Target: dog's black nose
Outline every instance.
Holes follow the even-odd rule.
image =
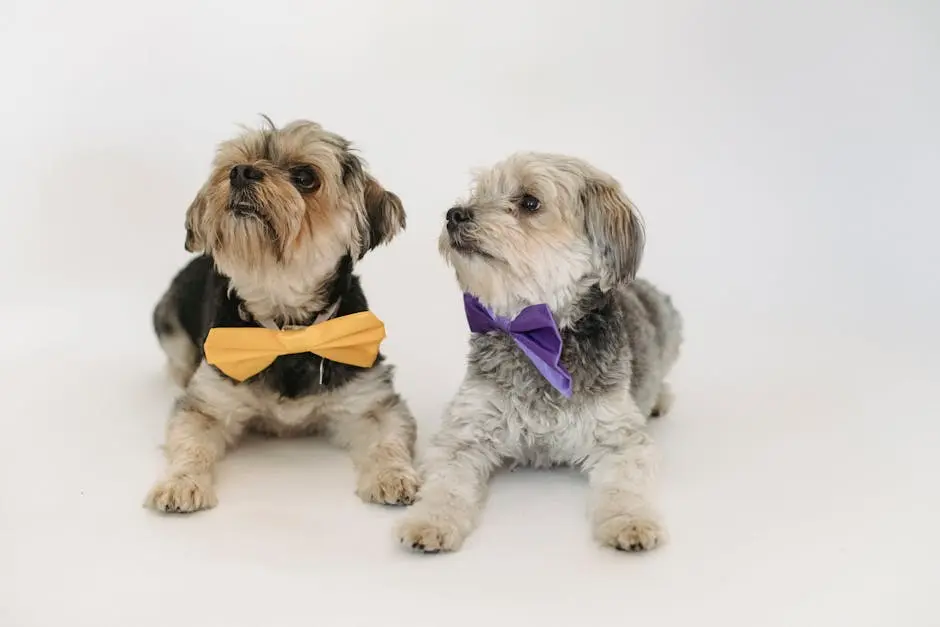
[[[237,188],[245,188],[253,182],[259,181],[264,178],[264,173],[259,169],[251,165],[237,165],[232,168],[230,172],[230,181],[232,185]]]
[[[467,222],[471,220],[471,214],[468,209],[461,207],[453,207],[447,211],[446,216],[447,226],[448,230],[454,230],[462,223]]]

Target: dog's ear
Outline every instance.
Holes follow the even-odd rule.
[[[631,281],[636,276],[643,254],[645,243],[645,234],[641,216],[636,208],[614,180],[596,178],[588,180],[580,195],[584,211],[586,231],[601,265],[601,288],[605,291],[619,284]]]
[[[364,202],[366,210],[368,223],[368,235],[364,240],[364,252],[388,242],[406,227],[406,218],[403,206],[397,195],[384,189],[373,177],[367,175],[364,190]]]
[[[402,203],[397,195],[384,189],[372,176],[365,172],[361,159],[349,153],[343,165],[343,183],[351,189],[356,188],[361,190],[365,212],[361,240],[360,258],[368,251],[388,242],[406,227],[406,217]]]
[[[201,188],[186,212],[186,230],[185,249],[189,252],[203,252],[206,244],[204,230],[202,225],[206,207],[205,188]]]

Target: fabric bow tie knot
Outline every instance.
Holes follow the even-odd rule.
[[[366,311],[336,318],[296,330],[279,330],[257,327],[218,327],[210,329],[204,345],[205,360],[232,378],[240,382],[264,370],[279,356],[311,352],[325,359],[365,368],[371,367],[377,359],[380,344],[386,337],[384,325],[372,312]]]
[[[548,382],[568,399],[572,394],[572,382],[570,374],[560,363],[562,348],[562,337],[547,305],[543,304],[528,306],[511,320],[494,314],[475,297],[465,292],[464,297],[465,310],[470,330],[475,333],[497,330],[509,335]]]

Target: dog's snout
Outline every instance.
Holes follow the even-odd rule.
[[[230,172],[230,181],[233,186],[239,188],[243,188],[249,185],[253,182],[259,181],[264,178],[264,173],[259,169],[251,165],[235,165]]]
[[[455,229],[462,223],[469,222],[472,216],[470,212],[467,208],[461,207],[453,207],[447,211],[446,216],[447,226],[449,230]]]

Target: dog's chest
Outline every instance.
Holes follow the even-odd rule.
[[[530,401],[537,406],[546,401],[553,403],[562,397],[548,382],[510,336],[496,331],[474,336],[471,341],[471,350],[469,358],[469,369],[473,375],[493,383],[509,397]]]
[[[259,430],[278,435],[310,430],[332,413],[333,395],[327,393],[306,395],[298,398],[288,398],[271,389],[256,382],[234,385],[229,397],[224,403],[230,405],[227,415],[239,422],[248,422]],[[218,399],[216,405],[221,405]]]
[[[285,435],[316,431],[324,421],[347,419],[351,416],[361,415],[373,408],[376,402],[388,396],[391,386],[391,368],[383,363],[361,371],[355,376],[345,379],[342,385],[314,387],[311,393],[295,397],[288,397],[258,378],[237,384],[212,372],[211,377],[212,385],[203,386],[205,399],[229,420],[242,423],[246,422],[261,430],[278,435]]]
[[[273,394],[286,399],[300,399],[313,395],[322,394],[342,386],[363,369],[323,359],[311,353],[282,355],[253,379],[256,384]]]
[[[577,403],[577,399],[567,399],[550,384],[509,336],[499,333],[491,333],[474,337],[469,363],[471,375],[489,382],[501,391],[501,404],[504,409],[502,420],[507,430],[507,440],[533,450],[541,448],[543,444],[551,447],[558,434],[567,430],[572,406]]]
[[[516,402],[528,405],[532,411],[553,411],[570,405],[567,399],[547,381],[532,362],[509,335],[495,331],[472,336],[469,366],[471,374],[491,382]],[[565,333],[560,363],[572,377],[572,388],[576,396],[596,396],[606,394],[613,389],[631,385],[629,363],[622,355],[622,343],[617,336],[585,338],[573,333]]]
[[[566,398],[548,382],[510,336],[497,332],[473,336],[469,364],[471,376],[487,381],[501,392],[501,406],[505,409],[499,421],[505,429],[505,443],[512,451],[512,456],[523,463],[540,466],[562,463],[582,456],[591,442],[596,420],[594,409],[599,400],[629,394],[629,365],[613,350],[598,350],[571,336],[563,347],[561,363],[571,373],[574,393],[571,398]]]
[[[326,397],[322,395],[310,396],[299,399],[290,399],[276,398],[272,395],[269,399],[261,398],[263,405],[262,410],[252,419],[252,426],[255,430],[281,436],[317,432],[328,416],[333,413]]]

